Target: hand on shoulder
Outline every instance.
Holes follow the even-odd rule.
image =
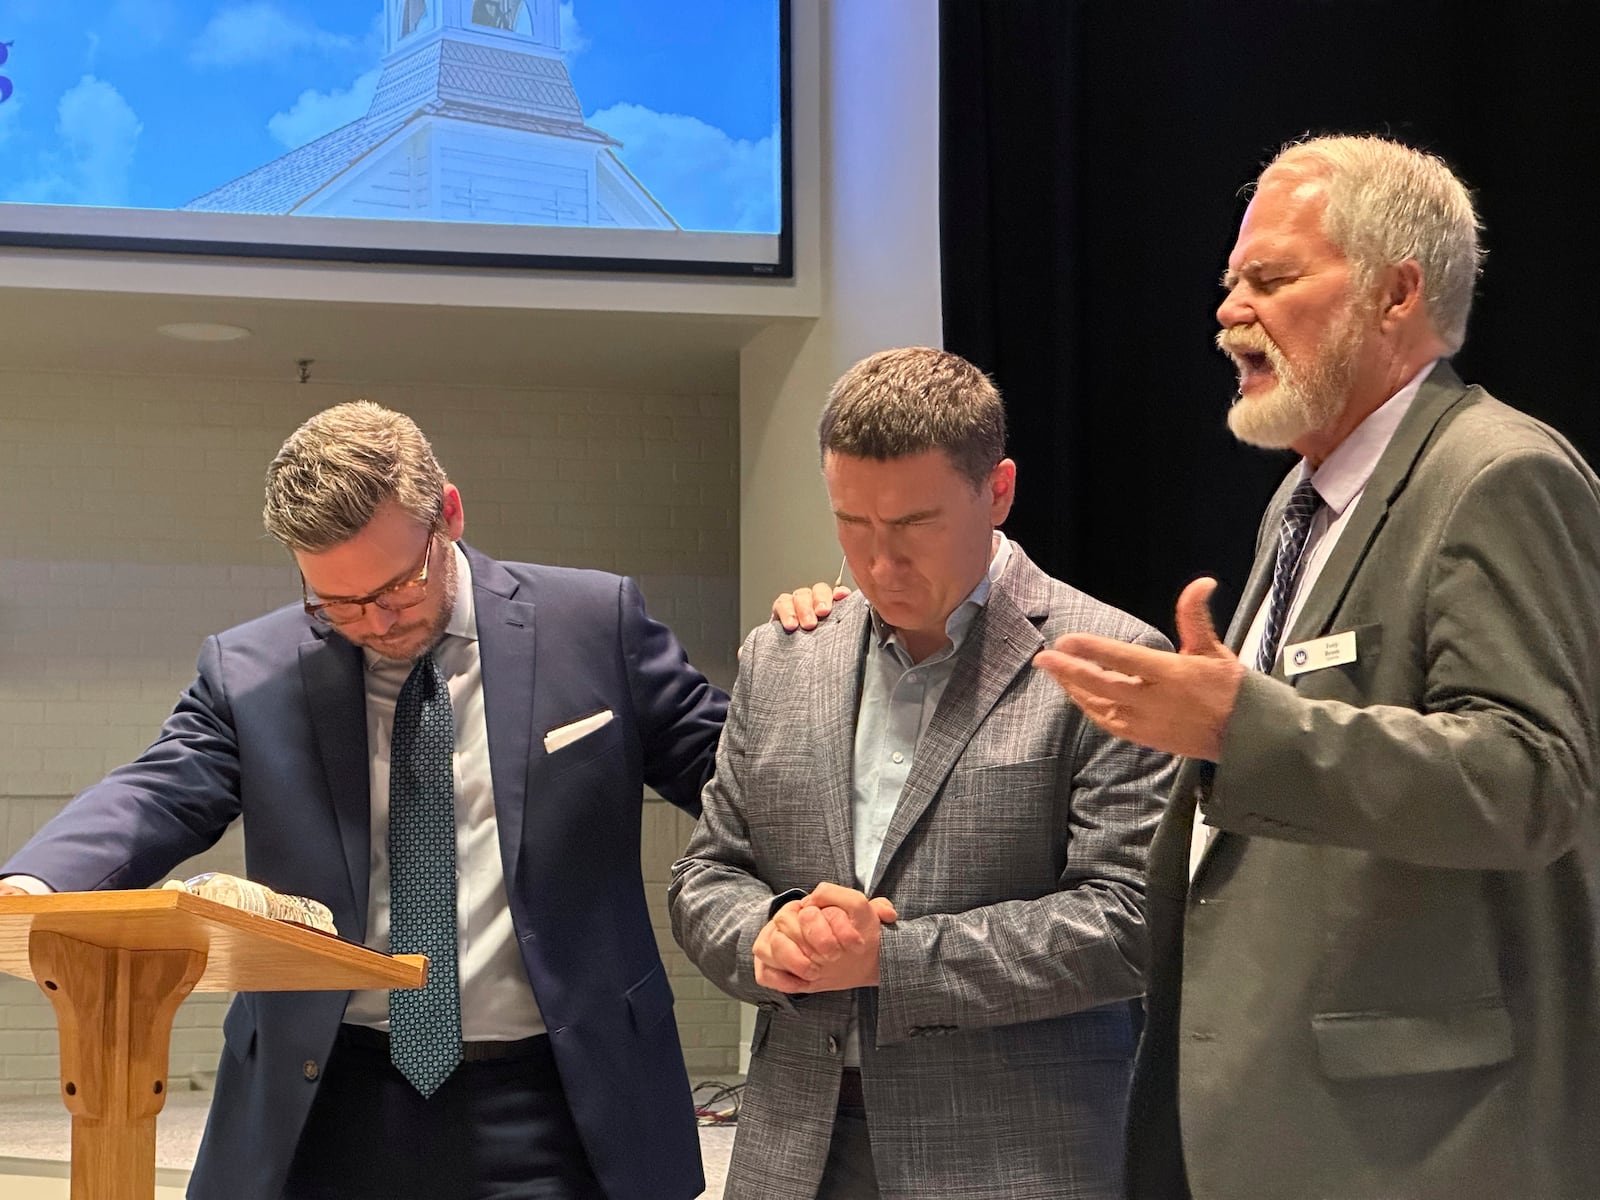
[[[831,585],[822,580],[810,586],[798,588],[792,592],[779,595],[773,603],[772,616],[787,633],[799,630],[811,631],[830,614],[834,603],[851,595],[851,589],[838,584]]]

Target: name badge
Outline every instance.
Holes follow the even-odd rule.
[[[1283,650],[1284,675],[1291,678],[1305,672],[1352,663],[1357,660],[1356,631],[1351,630],[1332,636],[1290,645]]]

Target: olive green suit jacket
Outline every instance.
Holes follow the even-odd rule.
[[[1284,678],[1283,666],[1245,678],[1216,765],[1185,761],[1152,850],[1148,908],[1154,949],[1147,1030],[1137,1063],[1130,1121],[1129,1193],[1140,1200],[1183,1196],[1184,1179],[1196,1200],[1452,1200],[1600,1196],[1600,994],[1595,917],[1600,910],[1600,830],[1596,806],[1597,710],[1600,706],[1600,483],[1575,450],[1551,429],[1462,383],[1444,363],[1431,372],[1384,454],[1284,644],[1355,631],[1357,660]],[[1255,564],[1227,638],[1236,649],[1270,586],[1277,527],[1294,476],[1276,494],[1261,525]],[[1188,857],[1196,804],[1221,832],[1190,885]]]

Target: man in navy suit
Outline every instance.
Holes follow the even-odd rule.
[[[640,808],[644,783],[692,814],[712,769],[727,698],[690,665],[671,631],[649,618],[632,580],[598,572],[497,562],[461,544],[463,504],[418,427],[404,416],[360,400],[315,415],[289,438],[268,470],[265,523],[301,568],[304,600],[206,640],[194,680],[148,751],[77,797],[0,870],[0,892],[145,887],[214,843],[233,819],[244,818],[247,875],[282,892],[323,899],[342,934],[383,951],[421,949],[434,961],[427,987],[415,993],[255,993],[238,996],[227,1014],[214,1103],[188,1194],[198,1198],[427,1197],[688,1198],[703,1190],[698,1142],[668,984],[650,925],[640,871]]]

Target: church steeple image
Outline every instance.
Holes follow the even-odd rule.
[[[621,143],[587,123],[561,51],[559,0],[385,0],[383,69],[367,114],[191,201],[188,210],[242,213],[377,217],[622,228],[676,229],[674,220],[615,154]]]

